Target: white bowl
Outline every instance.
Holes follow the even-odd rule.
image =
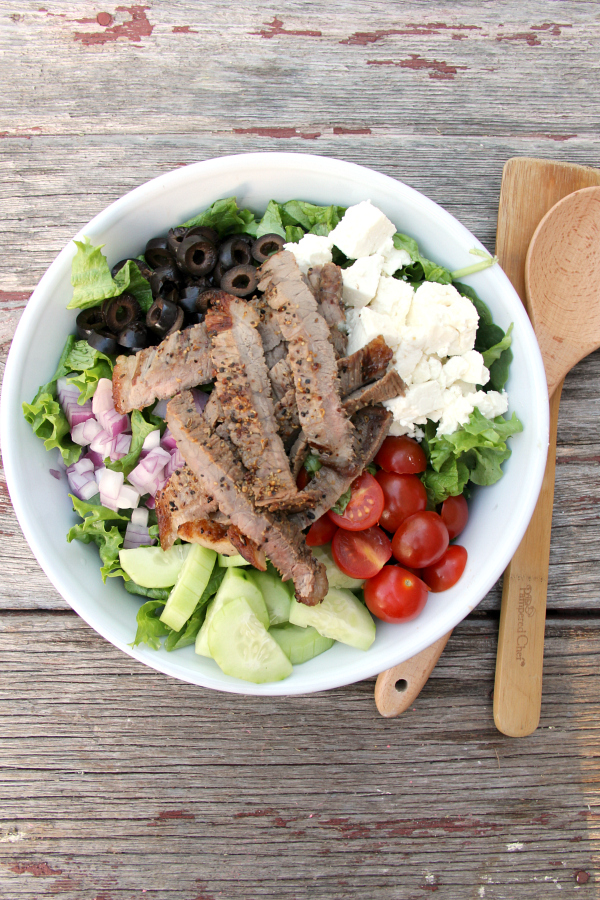
[[[508,386],[510,404],[524,424],[524,432],[511,438],[512,455],[504,466],[505,475],[496,485],[477,490],[471,503],[470,521],[460,540],[468,550],[468,565],[458,585],[443,593],[431,594],[422,615],[404,626],[378,622],[376,641],[367,653],[337,643],[330,651],[298,667],[286,681],[256,685],[224,675],[213,661],[196,655],[193,646],[170,653],[142,646],[132,649],[140,600],[125,592],[120,578],[102,584],[97,547],[64,540],[67,530],[78,520],[71,507],[64,479],[59,482],[48,471],[55,462],[23,418],[21,407],[53,373],[67,334],[73,332],[75,313],[65,309],[71,295],[70,267],[75,248],[71,241],[61,252],[38,284],[19,323],[8,358],[2,394],[1,421],[4,463],[11,498],[24,534],[47,576],[72,608],[100,634],[123,651],[151,667],[185,681],[228,692],[262,695],[291,695],[330,689],[369,677],[416,654],[441,637],[473,610],[501,575],[524,534],[536,502],[544,470],[548,441],[548,401],[544,369],[535,336],[522,304],[503,271],[497,265],[467,279],[492,310],[495,321],[504,329],[514,322],[513,361]],[[297,197],[319,204],[351,205],[368,198],[394,222],[399,230],[416,238],[422,253],[452,270],[474,262],[470,249],[483,246],[461,223],[434,202],[395,179],[355,164],[313,155],[282,153],[253,153],[209,160],[172,171],[141,186],[109,206],[82,229],[77,238],[87,235],[96,244],[104,244],[110,266],[121,258],[139,254],[149,238],[181,223],[219,198],[236,196],[240,206],[263,211],[271,197],[282,202]]]

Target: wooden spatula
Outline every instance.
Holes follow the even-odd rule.
[[[551,438],[546,473],[538,505],[543,511],[530,527],[518,551],[514,567],[509,567],[505,576],[501,618],[494,706],[494,715],[497,728],[507,734],[517,736],[528,734],[537,727],[541,702],[541,675],[551,520],[553,499],[556,438],[556,423],[561,388],[559,384],[551,404]],[[526,307],[524,273],[527,250],[535,229],[551,207],[564,197],[578,189],[600,184],[600,171],[592,168],[528,158],[512,158],[504,167],[499,206],[496,250],[500,263]],[[451,632],[419,654],[377,676],[375,699],[378,710],[385,717],[398,716],[414,702],[438,660],[450,636]],[[516,656],[515,640],[519,600],[519,555],[527,553],[528,536],[541,551],[537,556],[536,571],[528,570],[535,582],[538,611],[535,617],[527,617],[529,674],[527,690],[523,693],[523,669],[527,667]],[[524,708],[530,713],[524,717]],[[522,697],[516,704],[515,697]]]

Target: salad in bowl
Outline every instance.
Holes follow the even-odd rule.
[[[65,328],[52,375],[22,402],[25,418],[52,457],[44,467],[71,507],[61,559],[60,589],[77,610],[112,641],[157,668],[210,687],[257,693],[296,693],[348,683],[397,663],[437,639],[477,603],[505,566],[528,522],[543,472],[547,434],[543,369],[526,315],[495,262],[453,218],[406,186],[349,164],[290,154],[261,154],[202,163],[150,183],[106,210],[104,232],[95,219],[53,265],[62,278]],[[523,441],[538,451],[520,461],[528,483],[516,485],[510,444]],[[306,172],[306,194],[301,200],[282,192],[294,163]],[[154,230],[166,186],[169,181],[175,211]],[[117,236],[128,216],[137,222],[139,243]],[[514,367],[527,369],[528,391],[511,389]],[[520,509],[501,503],[506,483],[520,499]],[[491,529],[482,553],[480,525],[487,506]],[[196,209],[189,210],[185,182],[199,188]],[[38,288],[57,309],[56,284]],[[83,584],[94,600],[73,598],[72,589]],[[237,190],[214,198],[219,181]],[[264,166],[274,164],[271,195]],[[443,238],[437,255],[430,249],[437,232]],[[235,184],[233,173],[246,173],[247,184]],[[498,542],[503,516],[511,529]],[[448,253],[448,235],[460,246]],[[144,203],[153,211],[142,224]]]

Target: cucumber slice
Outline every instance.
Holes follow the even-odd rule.
[[[240,598],[227,603],[214,613],[208,631],[208,642],[211,655],[225,674],[256,683],[281,680],[292,674],[292,664],[286,655],[253,612],[247,600]]]
[[[269,632],[288,657],[293,665],[300,664],[309,660],[328,650],[334,643],[333,639],[323,636],[313,627],[302,627],[288,623],[271,628]]]
[[[164,551],[159,547],[148,547],[120,550],[119,557],[121,566],[126,573],[136,584],[148,588],[165,588],[170,587],[174,584],[192,545],[188,544],[173,545],[169,550]]]
[[[192,614],[209,581],[216,559],[216,552],[207,548],[194,544],[189,551],[164,609],[160,617],[162,622],[177,632],[181,630],[186,622]]]
[[[325,566],[329,585],[330,588],[341,588],[354,589],[359,588],[364,584],[364,580],[351,577],[340,570],[333,559],[331,552],[331,544],[319,547],[311,547],[312,554]]]
[[[269,628],[269,615],[261,591],[250,579],[246,571],[239,568],[228,569],[213,600],[208,606],[205,620],[196,639],[195,650],[198,655],[211,656],[207,638],[209,625],[215,613],[225,605],[242,597],[247,601],[257,618],[265,628]]]
[[[218,565],[225,568],[249,566],[251,564],[239,554],[228,556],[222,554],[218,554]]]
[[[248,577],[262,593],[268,612],[270,626],[288,622],[291,599],[291,595],[288,589],[279,576],[268,572],[261,572],[253,569],[247,573]]]
[[[290,609],[290,623],[302,626],[313,626],[322,635],[363,650],[369,649],[375,638],[376,631],[375,624],[369,612],[349,589],[331,589],[319,605],[310,608],[293,600]]]

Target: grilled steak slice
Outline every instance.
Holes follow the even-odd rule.
[[[205,325],[201,323],[184,330],[173,333],[156,347],[149,347],[131,356],[118,356],[113,373],[113,397],[118,413],[126,413],[132,410],[145,408],[156,400],[167,399],[182,390],[212,381],[213,376],[212,363],[209,350],[209,343]]]
[[[259,316],[258,331],[260,335],[267,365],[269,370],[288,354],[285,341],[275,313],[270,307],[263,296],[255,296],[249,302]]]
[[[242,557],[253,566],[262,571],[266,571],[266,556],[264,550],[261,550],[251,539],[247,537],[235,526],[231,525],[228,529],[228,537],[231,543]]]
[[[393,351],[389,347],[382,336],[377,336],[364,347],[347,357],[338,361],[338,373],[340,381],[341,396],[345,397],[364,385],[381,377],[385,373],[393,355]]]
[[[216,511],[218,507],[215,499],[205,493],[198,480],[187,465],[172,474],[167,483],[156,495],[156,512],[158,520],[161,547],[164,551],[170,548],[179,534],[180,525],[194,520],[207,518],[210,513]]]
[[[393,417],[391,412],[381,407],[367,407],[358,411],[352,418],[356,428],[356,455],[362,471],[373,459],[388,433]],[[330,509],[350,486],[355,477],[342,474],[329,467],[323,466],[314,476],[310,483],[311,490],[319,492],[320,498],[312,513],[297,513],[289,519],[300,528],[304,529]]]
[[[284,580],[293,579],[297,600],[308,605],[317,605],[327,593],[328,583],[324,567],[313,557],[298,528],[280,515],[257,509],[253,503],[248,474],[234,457],[229,445],[210,430],[196,410],[191,393],[185,392],[171,399],[167,409],[167,422],[180,451],[206,491],[218,502],[219,508],[243,534],[261,548],[280,572]]]
[[[275,405],[274,412],[280,434],[285,447],[289,447],[297,435],[300,428],[300,423],[296,401],[296,394],[294,389],[290,389]]]
[[[360,409],[378,404],[405,394],[406,386],[396,369],[392,369],[376,382],[363,386],[344,399],[343,404],[345,412],[351,416]]]
[[[283,358],[269,370],[269,377],[271,382],[273,395],[276,401],[281,400],[289,390],[294,388],[293,378],[287,358]]]
[[[267,367],[265,363],[261,339],[257,329],[259,318],[255,310],[243,300],[223,293],[214,307],[207,313],[205,322],[211,343],[211,354],[216,375],[215,389],[229,437],[239,452],[242,463],[252,477],[254,499],[257,506],[286,509],[299,492],[291,475],[285,449],[277,428]]]
[[[330,331],[330,338],[338,358],[346,357],[347,340],[345,308],[342,299],[343,284],[340,267],[332,263],[327,263],[321,266],[316,266],[308,271],[308,283],[317,301],[319,310],[329,327]]]
[[[182,540],[200,545],[214,550],[218,553],[229,556],[236,555],[238,551],[228,537],[228,526],[223,525],[211,518],[202,518],[187,522],[179,526],[178,535]]]
[[[262,264],[259,288],[266,289],[265,296],[270,307],[277,312],[277,318],[284,337],[288,342],[288,361],[293,374],[297,405],[301,423],[311,445],[324,463],[342,471],[354,472],[353,426],[342,409],[334,350],[330,342],[328,325],[318,311],[316,300],[304,281],[293,254],[284,250],[275,254]]]
[[[216,391],[214,390],[211,392],[203,413],[203,417],[210,427],[211,429],[215,429],[218,423],[223,421],[224,416],[222,408]]]

